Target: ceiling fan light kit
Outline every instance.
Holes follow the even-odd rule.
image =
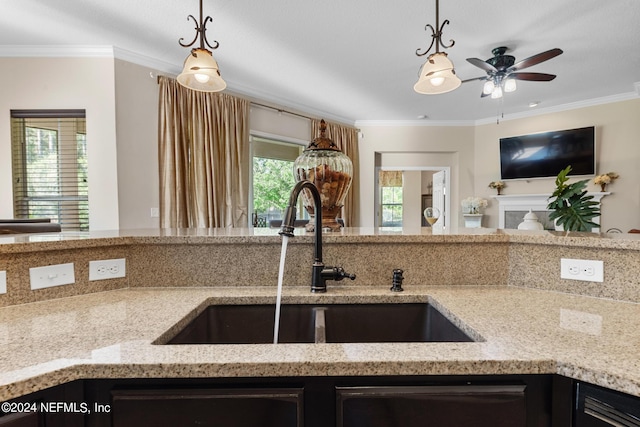
[[[502,97],[504,93],[514,92],[517,88],[516,80],[529,81],[552,81],[556,76],[551,74],[531,72],[519,72],[519,70],[535,65],[553,58],[563,53],[561,49],[555,48],[530,57],[515,64],[515,57],[510,55],[506,55],[507,47],[497,47],[492,50],[493,57],[484,61],[477,58],[467,58],[468,62],[486,72],[486,76],[465,80],[462,83],[473,81],[485,81],[482,92],[481,97],[491,96],[492,99],[497,99]]]
[[[430,29],[432,33],[432,38],[430,46],[422,53],[419,48],[415,51],[417,56],[423,56],[427,54],[435,44],[435,53],[429,55],[426,62],[422,65],[417,83],[414,85],[414,89],[417,93],[424,94],[439,94],[449,92],[459,87],[462,82],[456,74],[453,64],[448,58],[446,53],[439,51],[440,45],[444,48],[450,48],[456,43],[451,39],[449,45],[443,45],[441,39],[443,27],[450,23],[446,19],[440,27],[439,20],[439,0],[436,0],[436,23],[435,28],[428,23],[424,29]]]
[[[219,44],[216,40],[212,46],[208,41],[206,37],[206,27],[207,23],[212,21],[212,17],[208,16],[203,21],[203,11],[202,0],[199,0],[199,21],[192,15],[188,15],[188,19],[192,19],[196,25],[196,35],[192,42],[187,44],[183,43],[183,38],[179,39],[179,44],[184,47],[190,47],[194,45],[199,37],[200,47],[192,49],[190,54],[185,60],[183,69],[181,73],[177,78],[178,83],[189,89],[205,92],[216,92],[224,90],[227,86],[225,81],[222,79],[217,62],[213,57],[212,52],[205,47],[209,47],[212,50],[218,49]]]

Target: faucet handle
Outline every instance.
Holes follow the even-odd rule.
[[[338,278],[335,280],[341,280],[345,278],[347,278],[351,280],[355,280],[357,275],[348,273],[341,267],[336,267],[337,273]]]
[[[325,267],[322,274],[326,280],[330,280],[339,281],[343,280],[345,278],[352,280],[356,280],[356,275],[345,272],[344,268],[340,267]]]

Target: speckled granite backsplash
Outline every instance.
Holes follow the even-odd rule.
[[[482,229],[451,235],[432,235],[427,228],[414,233],[372,230],[348,229],[324,237],[324,264],[334,266],[343,266],[348,273],[356,273],[357,279],[352,282],[328,282],[329,286],[363,286],[390,287],[393,268],[404,269],[405,286],[471,285],[512,286],[529,287],[636,302],[640,302],[640,279],[636,271],[640,261],[640,239],[635,236],[613,237],[609,235],[575,234],[569,237],[554,232],[524,232]],[[5,306],[127,287],[261,286],[276,286],[281,241],[275,230],[216,230],[148,230],[108,233],[34,235],[0,239],[0,271],[7,271],[7,294],[0,294],[0,306]],[[310,271],[313,258],[313,236],[295,231],[300,235],[290,240],[286,259],[285,286],[303,286],[310,283]],[[31,291],[28,268],[74,262],[76,280],[74,284]],[[604,284],[560,279],[560,258],[596,259],[604,261]],[[88,264],[90,260],[126,258],[127,278],[95,281],[88,281]]]

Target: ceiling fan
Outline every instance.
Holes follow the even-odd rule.
[[[515,63],[515,57],[511,55],[506,55],[508,47],[497,47],[492,50],[493,57],[485,61],[477,58],[467,58],[467,62],[487,72],[486,76],[464,80],[463,79],[462,83],[473,81],[485,81],[481,97],[491,96],[493,98],[501,98],[504,92],[512,92],[516,90],[516,80],[535,81],[550,81],[554,79],[556,75],[544,73],[528,72],[520,72],[522,69],[533,66],[553,58],[563,53],[562,49],[556,48],[535,55]]]

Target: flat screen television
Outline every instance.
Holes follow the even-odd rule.
[[[587,175],[595,175],[596,165],[595,126],[582,128],[502,138],[500,140],[500,155],[501,179],[506,180],[555,177],[558,173],[569,165],[573,168],[570,175],[574,176]]]

